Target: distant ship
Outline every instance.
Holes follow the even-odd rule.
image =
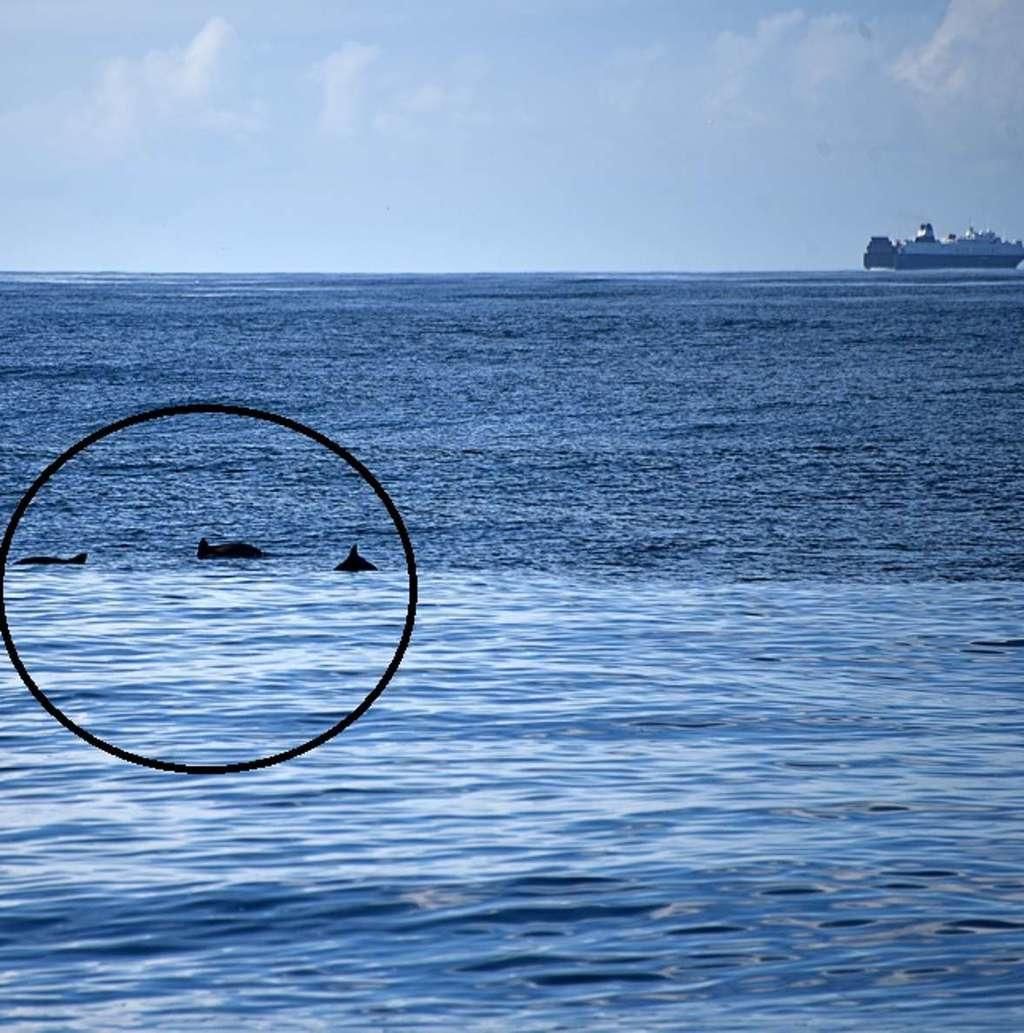
[[[978,232],[972,226],[960,237],[950,233],[943,241],[936,240],[931,223],[922,223],[914,239],[894,241],[884,236],[872,236],[864,255],[863,262],[865,269],[921,270],[950,268],[1013,269],[1024,259],[1024,242],[1018,239],[1012,242],[1004,241],[991,230]]]

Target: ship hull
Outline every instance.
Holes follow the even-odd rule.
[[[882,269],[895,269],[894,258],[885,256],[873,256],[869,254],[865,254],[863,261],[864,268],[867,270]]]
[[[897,251],[893,259],[892,269],[901,270],[956,269],[1016,269],[1024,256],[962,255],[957,256],[908,254]]]

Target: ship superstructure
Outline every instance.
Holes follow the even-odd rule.
[[[913,240],[892,240],[888,237],[872,236],[863,258],[865,269],[885,268],[901,270],[955,268],[1014,269],[1024,258],[1024,241],[1006,241],[990,230],[978,231],[971,227],[959,237],[951,233],[941,240],[935,238],[932,223],[922,223]]]

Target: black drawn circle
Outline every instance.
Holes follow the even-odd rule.
[[[119,420],[92,433],[72,446],[45,468],[21,499],[8,523],[0,548],[0,630],[9,658],[24,684],[47,712],[84,741],[120,759],[159,770],[187,774],[226,774],[268,767],[307,753],[338,735],[364,715],[385,689],[400,665],[411,638],[417,606],[418,582],[414,553],[410,537],[397,507],[374,475],[347,450],[316,430],[278,414],[241,406],[216,403],[196,403],[154,409]],[[376,685],[355,708],[327,730],[296,747],[253,760],[218,764],[188,764],[152,758],[123,749],[98,737],[78,725],[54,704],[34,681],[18,653],[7,620],[5,585],[9,553],[17,527],[37,493],[69,460],[100,440],[122,430],[154,420],[187,414],[220,414],[256,419],[275,424],[309,438],[348,464],[373,490],[385,507],[401,539],[408,574],[408,604],[403,629],[391,660]]]

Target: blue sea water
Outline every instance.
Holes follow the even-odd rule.
[[[1024,1024],[1024,854],[1021,753],[1024,670],[1024,366],[1024,279],[1019,275],[467,276],[463,277],[157,276],[0,273],[0,500],[6,518],[41,471],[75,442],[113,421],[160,406],[212,401],[272,410],[326,434],[368,466],[398,506],[416,549],[420,597],[412,643],[390,685],[363,718],[316,750],[269,768],[229,775],[179,775],[124,762],[83,742],[46,713],[8,665],[0,698],[0,1024],[13,1029],[905,1030],[1003,1030]],[[2,601],[21,659],[54,706],[98,738],[145,756],[192,765],[247,761],[297,746],[333,727],[374,687],[393,654],[406,614],[409,584],[399,537],[378,498],[350,468],[307,439],[254,419],[197,413],[130,427],[75,456],[42,487],[15,532],[10,556],[89,551],[85,567],[6,567]],[[198,563],[194,548],[199,537],[254,541],[266,560]],[[332,572],[354,540],[382,571],[359,578]]]

